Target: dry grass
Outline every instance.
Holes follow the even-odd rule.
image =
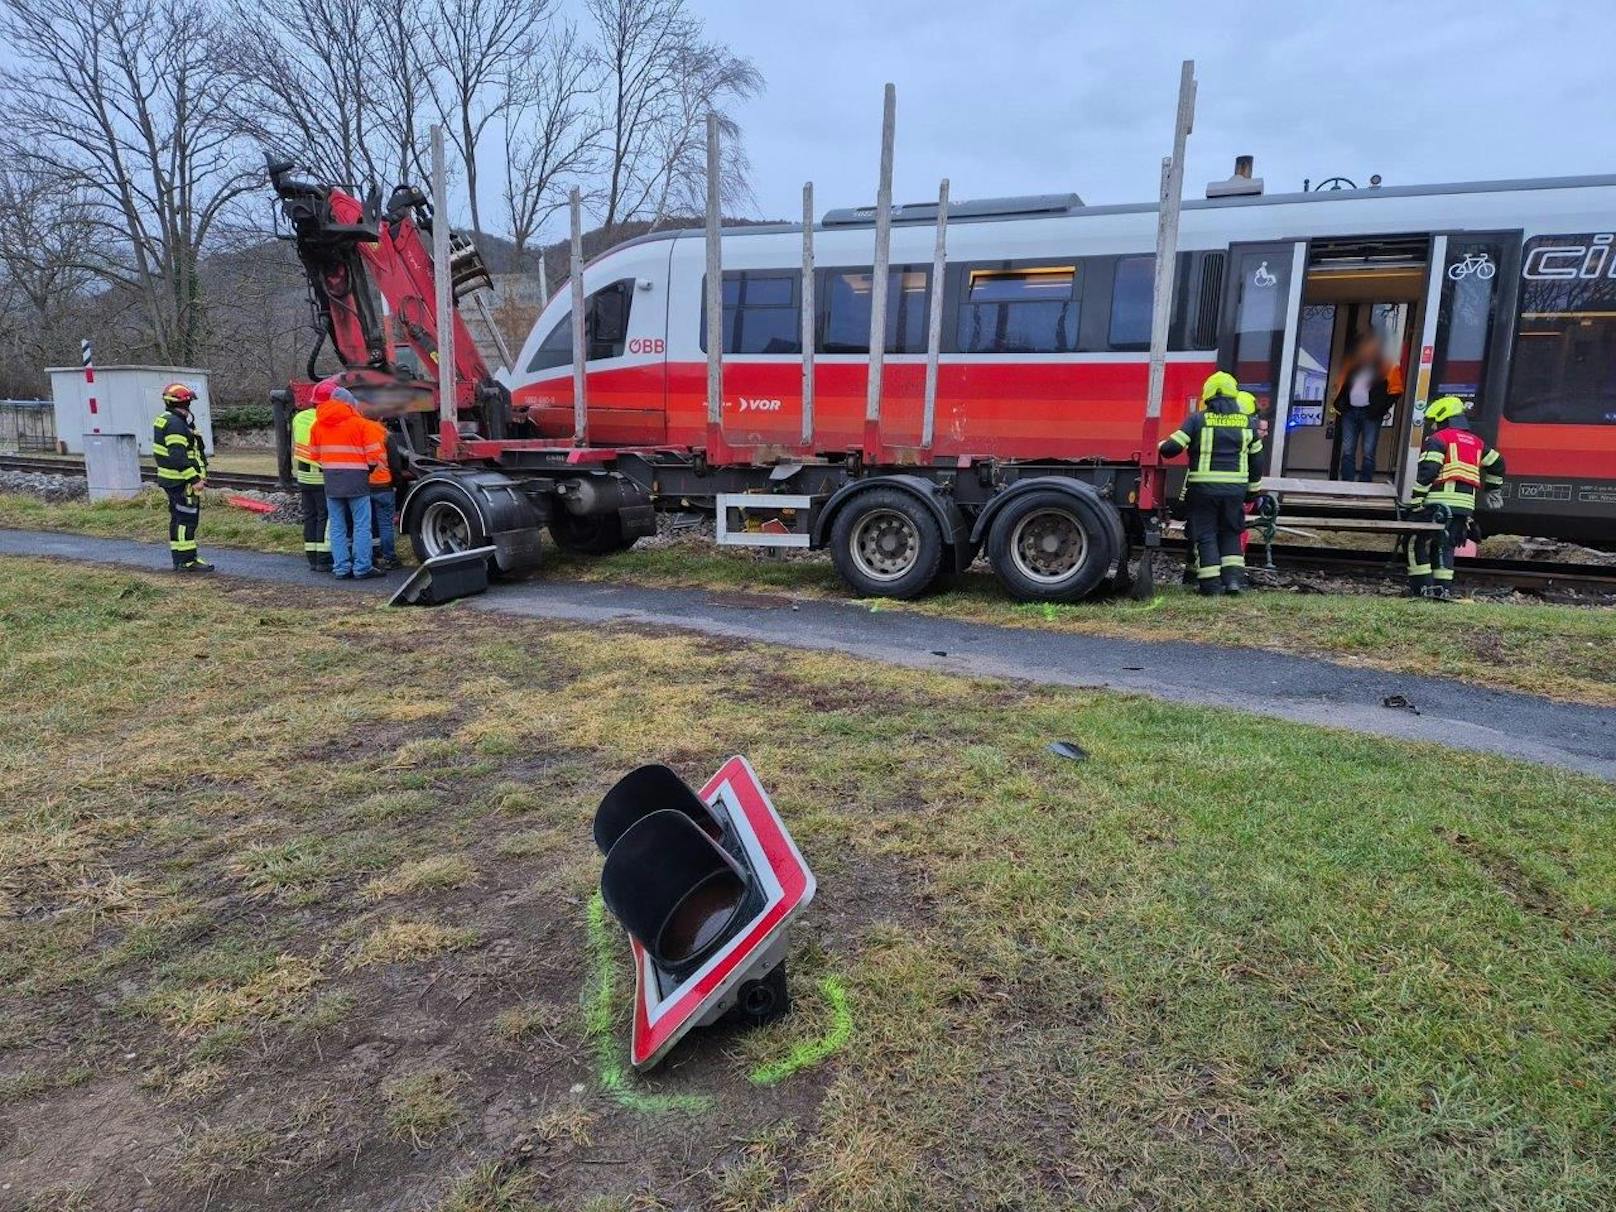
[[[453,928],[427,921],[415,921],[395,919],[375,928],[360,941],[349,961],[349,968],[360,968],[375,964],[419,961],[450,951],[462,949],[476,941],[475,930]]]
[[[6,1122],[50,1131],[0,1139],[0,1166],[18,1207],[127,1208],[132,1189],[149,1209],[364,1206],[379,1190],[402,1207],[473,1212],[684,1207],[792,1212],[907,1208],[1446,1209],[1613,1207],[1616,1030],[1616,797],[1605,783],[1482,757],[1095,692],[1045,690],[880,667],[831,655],[740,648],[688,636],[548,627],[460,612],[377,612],[225,584],[179,588],[162,578],[10,560],[0,586],[8,740],[0,755],[0,1073],[8,1076]],[[629,765],[657,758],[698,779],[734,751],[752,758],[821,881],[789,951],[794,1014],[763,1031],[697,1031],[650,1079],[622,1073],[647,1112],[602,1089],[600,1058],[620,1062],[623,1006],[604,1004],[599,1054],[579,1008],[593,989],[586,912],[600,868],[588,825],[599,792]],[[750,1075],[813,1050],[838,1022],[828,980],[844,985],[852,1026],[844,1048],[764,1090]],[[620,937],[609,931],[601,955],[618,988],[628,987]],[[1087,763],[1056,762],[1043,749],[1053,736],[1080,740]],[[446,711],[390,710],[438,697]]]
[[[474,881],[477,873],[473,865],[464,855],[437,855],[403,864],[386,875],[367,882],[361,891],[366,900],[378,901],[390,897],[423,892],[442,892],[466,887]]]
[[[463,1076],[439,1069],[409,1074],[389,1084],[382,1090],[388,1128],[396,1138],[409,1141],[417,1148],[422,1148],[446,1132],[462,1118],[463,1111],[456,1095],[464,1084]]]

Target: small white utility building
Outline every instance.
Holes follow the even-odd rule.
[[[93,384],[87,384],[83,367],[49,367],[58,447],[67,453],[82,454],[84,434],[134,434],[140,455],[150,455],[154,419],[162,408],[161,391],[170,383],[183,382],[199,394],[191,418],[210,454],[214,449],[208,371],[194,368],[135,365],[95,366]],[[93,393],[97,412],[90,413],[89,401]]]

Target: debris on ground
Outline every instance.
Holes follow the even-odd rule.
[[[1416,715],[1422,714],[1418,708],[1406,696],[1399,694],[1393,694],[1383,698],[1382,705],[1387,708],[1404,710]]]
[[[1048,752],[1065,759],[1075,761],[1086,761],[1089,755],[1081,746],[1071,741],[1060,740],[1052,742],[1047,746]]]

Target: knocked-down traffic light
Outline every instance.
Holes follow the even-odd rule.
[[[594,821],[594,839],[605,857],[600,886],[605,904],[629,934],[636,979],[630,1058],[636,1069],[651,1068],[691,1027],[710,1024],[728,1015],[749,1023],[769,1022],[789,1009],[785,964],[785,926],[813,898],[816,882],[748,762],[739,756],[730,758],[698,794],[665,765],[645,765],[624,776],[602,799]]]

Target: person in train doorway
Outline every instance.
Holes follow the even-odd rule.
[[[187,573],[212,573],[214,565],[202,559],[197,551],[201,504],[201,491],[205,485],[207,460],[203,442],[193,423],[192,412],[198,394],[186,384],[176,382],[166,386],[161,394],[163,409],[154,420],[152,448],[159,483],[167,497],[169,517],[169,545],[174,570]]]
[[[363,579],[385,575],[373,566],[371,526],[371,472],[387,456],[357,408],[357,399],[345,388],[328,379],[316,387],[325,389],[310,431],[309,448],[312,458],[321,467],[328,514],[334,576],[341,578]]]
[[[399,565],[396,549],[396,486],[401,480],[401,458],[387,428],[382,422],[362,417],[368,433],[382,451],[382,459],[371,471],[369,477],[372,521],[377,551],[373,566],[384,571],[396,569]]]
[[[326,505],[323,473],[310,448],[310,434],[315,421],[317,406],[330,397],[331,381],[326,380],[315,385],[306,407],[295,413],[292,420],[293,464],[294,477],[299,486],[300,503],[303,520],[303,546],[310,569],[329,570],[332,566],[328,513]]]
[[[1248,496],[1256,497],[1261,476],[1262,443],[1258,436],[1255,417],[1241,410],[1238,399],[1239,387],[1232,375],[1219,371],[1208,377],[1203,386],[1200,409],[1191,413],[1177,430],[1160,442],[1159,451],[1167,459],[1188,451],[1189,469],[1186,476],[1185,497],[1189,538],[1196,551],[1197,590],[1203,595],[1238,594],[1245,588],[1244,561],[1240,542],[1244,527],[1243,505]]]
[[[1436,519],[1439,505],[1446,509],[1444,530],[1417,533],[1408,544],[1408,595],[1446,600],[1451,597],[1455,549],[1464,543],[1479,502],[1494,510],[1502,508],[1505,467],[1502,455],[1471,429],[1462,400],[1446,395],[1430,403],[1425,412],[1426,437],[1417,466],[1416,483],[1412,491],[1419,521]]]
[[[1341,428],[1339,479],[1371,482],[1374,478],[1376,450],[1383,421],[1404,392],[1403,376],[1400,364],[1387,358],[1383,343],[1377,333],[1366,333],[1359,338],[1348,361],[1332,409]]]

